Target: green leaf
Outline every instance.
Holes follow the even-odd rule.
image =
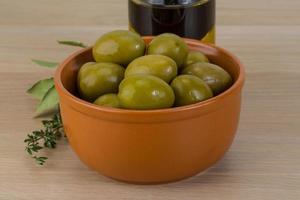
[[[26,150],[28,153],[28,154],[32,155],[32,152],[30,148],[26,148]]]
[[[74,46],[86,48],[88,46],[83,43],[79,41],[64,40],[58,40],[57,42],[60,44],[72,46]]]
[[[33,62],[38,65],[44,67],[53,68],[58,66],[59,64],[59,63],[48,61],[42,60],[32,59],[32,63]]]
[[[40,103],[37,108],[36,112],[37,116],[44,115],[42,114],[53,112],[58,109],[59,99],[57,92],[54,86],[52,86],[45,95]]]
[[[40,165],[43,165],[48,158],[47,157],[43,157],[33,156],[33,159],[35,159],[36,163]]]
[[[49,79],[44,79],[37,82],[29,89],[28,88],[27,93],[32,95],[35,98],[41,101],[50,88],[54,86],[54,83],[53,78],[47,78]]]

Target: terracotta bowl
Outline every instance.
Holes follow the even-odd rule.
[[[78,51],[65,60],[56,71],[55,78],[55,83],[60,99],[61,113],[65,131],[71,146],[83,163],[102,174],[111,178],[132,183],[149,184],[175,181],[189,177],[205,170],[220,160],[230,146],[234,138],[238,125],[241,103],[241,93],[244,81],[244,68],[237,58],[227,51],[216,46],[204,44],[194,40],[184,39],[191,49],[200,51],[206,54],[212,62],[221,66],[232,75],[235,81],[232,87],[220,95],[200,103],[182,107],[145,111],[118,109],[97,106],[80,99],[76,95],[76,79],[79,68],[85,63],[93,60],[90,48]],[[151,41],[152,37],[144,37],[146,44]]]

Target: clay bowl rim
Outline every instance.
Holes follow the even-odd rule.
[[[66,58],[59,66],[56,70],[54,77],[54,81],[55,83],[56,89],[60,90],[63,95],[71,101],[76,104],[78,104],[88,109],[93,110],[97,112],[102,112],[118,114],[143,114],[147,115],[163,113],[166,114],[170,114],[185,111],[203,108],[220,101],[228,96],[232,95],[234,92],[243,86],[245,79],[245,70],[244,66],[237,57],[228,51],[223,48],[219,47],[215,45],[202,42],[192,39],[182,38],[187,42],[188,46],[196,46],[201,45],[202,47],[215,49],[223,54],[227,54],[236,63],[239,68],[239,73],[237,78],[232,86],[228,89],[222,93],[207,100],[197,103],[185,106],[176,107],[160,109],[146,110],[134,110],[119,108],[104,107],[96,105],[87,101],[83,100],[69,92],[64,86],[61,80],[61,75],[63,70],[71,60],[74,60],[78,56],[84,52],[91,50],[92,46],[82,49],[73,53]],[[144,36],[143,39],[146,40],[152,40],[155,36]]]

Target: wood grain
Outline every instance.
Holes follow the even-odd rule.
[[[223,160],[203,174],[181,182],[163,185],[149,186],[131,185],[114,181],[104,177],[86,168],[78,159],[65,141],[60,142],[57,150],[44,152],[50,159],[45,167],[36,166],[25,153],[23,139],[27,133],[40,126],[39,120],[31,118],[37,102],[25,94],[26,89],[39,78],[51,76],[54,70],[40,68],[31,63],[31,58],[60,61],[77,48],[60,46],[54,42],[58,39],[78,39],[90,44],[102,33],[114,29],[127,28],[127,12],[125,0],[94,0],[82,1],[76,0],[64,1],[30,0],[22,1],[12,0],[8,1],[0,0],[0,134],[0,200],[55,199],[69,200],[78,199],[152,199],[161,199],[244,200],[300,200],[300,66],[299,62],[300,48],[300,1],[282,1],[278,0],[258,1],[218,0],[217,12],[218,30],[218,45],[225,47],[236,54],[246,66],[247,78],[243,99],[243,106],[238,134],[232,147]]]

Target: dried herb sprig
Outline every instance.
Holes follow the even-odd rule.
[[[35,160],[37,164],[42,165],[43,165],[48,158],[46,157],[36,155],[44,148],[49,148],[51,149],[56,148],[57,141],[61,138],[64,133],[63,132],[63,125],[61,119],[60,113],[56,113],[50,120],[44,120],[42,121],[43,127],[43,129],[35,131],[34,131],[30,134],[28,134],[26,139],[23,141],[27,144],[25,150],[26,148],[27,153]]]
[[[36,162],[37,164],[42,165],[45,163],[48,158],[43,156],[39,156],[39,151],[45,148],[49,148],[51,149],[55,148],[58,140],[62,137],[63,133],[63,126],[60,115],[60,112],[58,108],[59,101],[57,93],[54,86],[53,77],[41,80],[40,80],[34,84],[31,88],[27,90],[27,93],[32,95],[32,96],[40,101],[36,113],[38,117],[46,113],[49,114],[51,110],[55,112],[54,116],[49,120],[42,120],[43,129],[34,131],[28,135],[24,141],[26,144],[25,150]],[[79,41],[63,40],[57,40],[59,44],[84,48],[89,46]],[[33,62],[38,65],[44,67],[53,68],[57,67],[59,63],[55,62],[42,60],[32,59]]]

